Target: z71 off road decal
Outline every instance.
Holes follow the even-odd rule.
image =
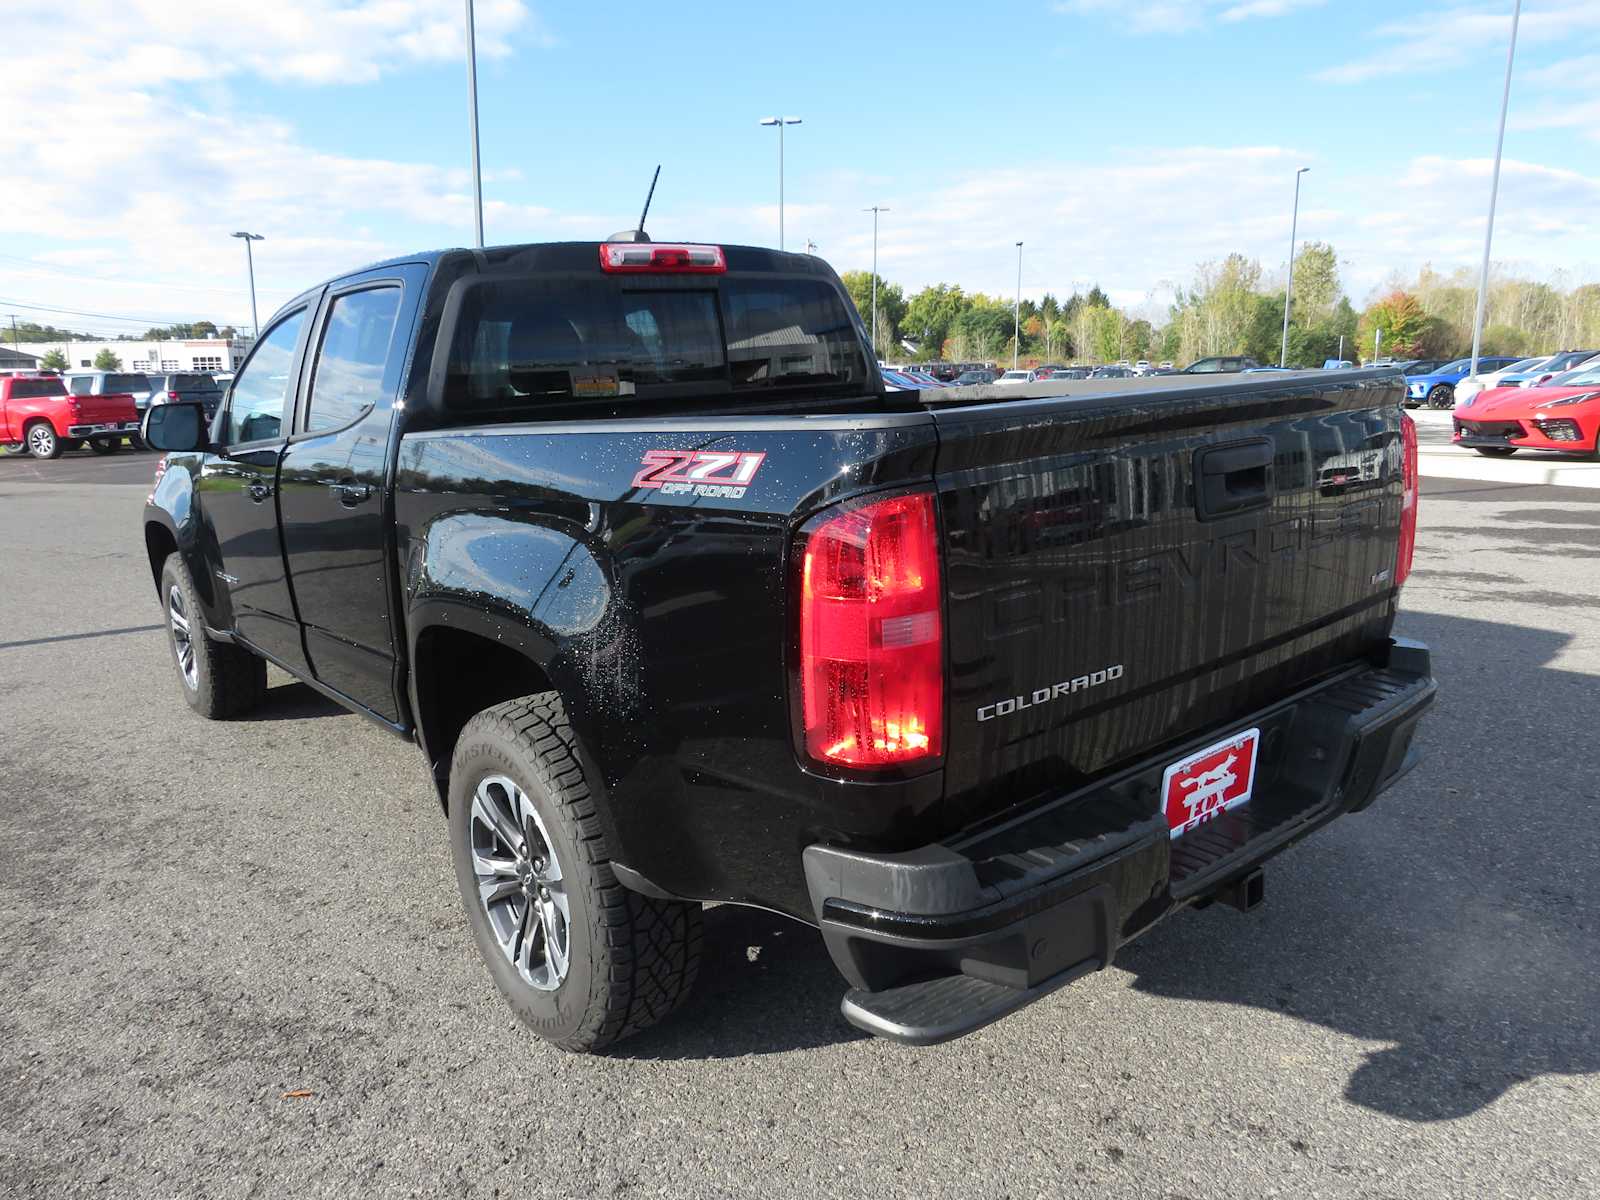
[[[657,490],[663,495],[693,495],[711,498],[741,499],[765,458],[765,452],[649,450],[642,457],[643,468],[634,476],[631,487]]]

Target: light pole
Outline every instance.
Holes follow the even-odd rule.
[[[465,0],[466,32],[466,55],[469,90],[469,124],[474,197],[475,243],[477,248],[484,248],[483,212],[478,127],[478,109],[475,62],[475,29],[473,0]]]
[[[247,265],[249,276],[253,331],[255,337],[259,338],[259,327],[253,271],[253,254],[250,243],[256,240],[264,240],[264,236],[244,231],[234,232],[231,236],[245,240],[247,255]]]
[[[1505,76],[1491,187],[1491,194],[1474,322],[1471,368],[1468,377],[1476,377],[1481,345],[1481,335],[1485,314],[1488,276],[1494,219],[1508,106],[1517,33],[1520,16],[1520,0],[1515,0]]]
[[[759,120],[761,126],[777,126],[779,134],[779,216],[780,250],[784,249],[784,127],[788,125],[799,125],[803,119],[796,117],[772,117]]]
[[[1020,344],[1020,290],[1022,266],[1022,250],[1023,242],[1019,240],[1015,244],[1018,252],[1017,261],[1017,282],[1016,299],[1014,305],[1014,321],[1013,370],[1017,369]]]
[[[1297,229],[1298,198],[1300,189],[1300,177],[1311,169],[1307,167],[1296,171],[1294,202],[1291,226],[1291,240],[1289,258],[1288,281],[1286,291],[1279,367],[1284,367],[1286,363],[1287,339],[1293,283],[1293,270]]]
[[[879,213],[891,211],[888,206],[875,206],[862,210],[873,212],[873,251],[872,258],[871,321],[872,339],[875,357],[878,353],[878,331],[877,308],[878,275],[877,266],[878,232]]]

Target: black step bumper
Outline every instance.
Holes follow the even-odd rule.
[[[931,1045],[972,1031],[1113,960],[1117,947],[1176,909],[1213,894],[1297,840],[1344,813],[1362,810],[1414,764],[1413,731],[1436,694],[1426,646],[1395,640],[1382,663],[1358,668],[1085,788],[911,852],[877,855],[818,844],[804,850],[804,866],[812,904],[832,958],[851,986],[841,1005],[848,1020],[871,1033],[910,1043]],[[1173,841],[1157,806],[1165,766],[1239,729],[1261,729],[1257,783],[1251,801]]]

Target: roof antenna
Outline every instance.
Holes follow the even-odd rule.
[[[661,167],[659,163],[655,170],[637,229],[614,234],[607,240],[611,242],[649,242],[650,238],[645,231],[645,222],[659,175]]]

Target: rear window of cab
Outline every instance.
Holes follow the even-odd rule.
[[[591,399],[714,394],[770,394],[796,388],[857,389],[872,386],[852,315],[837,290],[823,280],[755,277],[676,281],[647,278],[578,280],[532,276],[480,279],[467,285],[451,339],[445,401],[450,408],[487,411],[535,407],[541,403]]]
[[[14,399],[37,398],[64,395],[68,393],[65,385],[59,378],[14,378],[11,382],[10,396]]]

